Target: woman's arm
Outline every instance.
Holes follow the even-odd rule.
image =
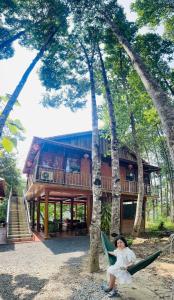
[[[111,251],[108,251],[109,254],[113,256],[116,256],[115,252]]]

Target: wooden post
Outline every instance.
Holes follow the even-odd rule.
[[[86,222],[86,203],[84,203],[84,222]]]
[[[73,203],[74,201],[73,200],[75,199],[71,198],[71,211],[70,209],[71,213],[71,224],[70,222],[71,226],[70,224],[71,230],[73,230]]]
[[[48,217],[48,207],[49,195],[49,191],[46,190],[45,193],[45,214],[44,219],[45,217],[44,229],[45,239],[49,238],[48,237],[48,220],[49,222]]]
[[[54,203],[54,221],[56,218],[56,203]]]
[[[92,209],[92,204],[91,195],[88,195],[87,198],[87,218],[86,223],[87,221],[87,227],[89,233],[89,228],[91,223]]]
[[[38,197],[37,202],[37,231],[40,232],[40,197]]]
[[[30,221],[32,218],[32,201],[29,202],[30,206]]]
[[[75,209],[75,218],[77,221],[78,218],[77,204],[78,205],[76,202]]]
[[[35,198],[32,202],[32,230],[34,230],[35,226]]]
[[[63,215],[63,201],[64,200],[60,201],[60,221],[59,230],[62,231]]]

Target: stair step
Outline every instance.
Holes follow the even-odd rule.
[[[20,227],[18,226],[22,227],[25,226],[23,227],[28,227],[28,224],[25,222],[21,223],[23,222],[12,222],[14,223],[9,223],[8,227]]]
[[[13,232],[14,231],[10,232],[9,231],[8,236],[12,236],[16,235],[14,236],[19,235],[25,236],[25,235],[29,236],[27,235],[30,234],[28,231],[24,232],[26,231],[22,232],[24,231],[19,232],[21,231],[15,231]]]
[[[8,236],[19,236],[17,235],[22,236],[20,235],[25,236],[29,236],[27,235],[31,233],[27,232],[23,232],[13,231],[15,232],[10,232],[9,231]]]
[[[33,235],[29,233],[27,234],[10,234],[8,235],[8,239],[11,238],[17,238],[30,237]]]
[[[11,231],[16,231],[14,230],[21,231],[28,231],[28,227],[9,227],[8,230]]]

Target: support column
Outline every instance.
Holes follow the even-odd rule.
[[[32,203],[32,230],[36,229],[35,228],[35,200],[33,200]]]
[[[71,224],[70,222],[71,226],[70,224],[71,230],[73,230],[73,204],[74,200],[75,199],[71,198]]]
[[[49,197],[49,193],[46,189],[45,194],[45,213],[44,217],[45,221],[44,226],[44,231],[45,239],[49,238],[48,237],[48,205]]]
[[[37,202],[37,231],[40,232],[40,197],[38,197]]]
[[[30,215],[30,221],[32,218],[32,203],[31,199],[29,203]]]
[[[89,233],[89,228],[91,223],[92,213],[92,202],[91,195],[88,195],[87,198],[87,218],[86,223],[87,221],[87,227]]]
[[[86,203],[84,203],[84,222],[86,222]]]
[[[60,221],[59,230],[62,231],[63,215],[63,201],[60,201]]]
[[[75,219],[77,220],[78,219],[77,210],[77,205],[79,204],[76,204],[75,207]]]
[[[54,221],[56,218],[56,203],[54,203]]]

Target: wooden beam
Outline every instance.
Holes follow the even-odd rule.
[[[37,231],[40,232],[40,198],[38,198],[37,201]]]
[[[49,195],[49,191],[46,190],[45,193],[45,211],[44,220],[45,218],[44,227],[44,231],[45,239],[49,238],[48,237],[48,220],[49,222],[48,207]]]

